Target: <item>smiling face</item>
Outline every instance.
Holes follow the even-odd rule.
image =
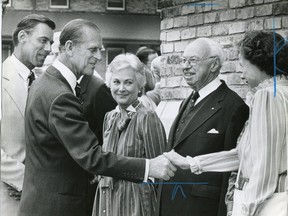
[[[209,46],[205,41],[201,40],[197,40],[188,45],[183,54],[182,59],[184,59],[184,61],[182,61],[183,75],[188,85],[193,89],[197,91],[198,91],[206,85],[213,80],[215,75],[211,72],[211,65],[213,62],[213,58],[210,58],[210,50]]]
[[[96,30],[88,27],[84,27],[83,37],[82,41],[75,45],[74,56],[73,54],[74,63],[73,65],[77,74],[77,76],[84,75],[92,75],[95,68],[96,63],[102,59],[101,49],[102,47],[102,39],[100,34],[101,33]]]
[[[43,66],[43,64],[46,58],[49,54],[51,50],[51,46],[53,42],[53,31],[48,25],[43,23],[38,23],[30,32],[26,32],[23,30],[19,32],[19,43],[22,48],[21,47],[22,52],[20,57],[22,62],[30,69],[32,69],[35,67],[39,67]]]
[[[113,97],[118,104],[121,108],[125,109],[135,101],[138,97],[138,91],[140,90],[137,82],[135,73],[131,67],[126,67],[116,71],[112,74],[112,75],[110,83],[111,91]]]

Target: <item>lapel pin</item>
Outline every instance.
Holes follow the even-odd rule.
[[[210,108],[213,110],[214,110],[214,107]]]

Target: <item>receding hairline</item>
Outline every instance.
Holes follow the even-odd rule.
[[[225,60],[224,51],[220,44],[213,40],[209,38],[198,38],[196,39],[190,43],[188,45],[186,49],[187,49],[191,50],[191,46],[192,48],[195,44],[200,42],[201,44],[201,46],[206,46],[202,48],[207,48],[207,50],[205,50],[205,54],[203,55],[208,54],[212,56],[216,56],[219,57],[221,65],[222,65]],[[186,51],[185,49],[184,53]]]

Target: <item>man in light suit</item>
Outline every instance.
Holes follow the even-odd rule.
[[[15,47],[13,54],[4,61],[2,71],[2,111],[1,134],[1,212],[1,216],[11,216],[17,215],[24,177],[25,161],[25,145],[24,122],[24,113],[29,84],[31,84],[33,77],[31,70],[36,66],[40,67],[51,50],[51,46],[53,35],[53,31],[55,28],[55,23],[42,15],[33,14],[27,16],[20,21],[13,35],[13,40]]]
[[[241,98],[234,92],[228,88],[224,81],[221,81],[218,76],[222,65],[224,61],[224,55],[221,46],[212,40],[205,38],[198,38],[187,46],[183,54],[181,61],[184,78],[193,90],[192,94],[182,103],[178,114],[171,128],[169,136],[169,144],[176,152],[183,156],[189,156],[193,157],[199,155],[231,149],[235,147],[239,135],[248,116],[249,111],[247,106]],[[178,215],[180,211],[182,216],[226,216],[225,196],[227,189],[229,173],[206,173],[199,175],[192,174],[190,170],[177,170],[174,177],[170,179],[171,184],[163,185],[162,189],[160,210],[162,216]]]
[[[96,136],[90,128],[83,114],[83,109],[78,93],[80,88],[76,85],[76,81],[82,75],[92,75],[95,65],[101,58],[101,52],[102,42],[100,30],[94,23],[86,20],[76,19],[66,24],[60,35],[60,55],[34,83],[30,90],[27,102],[25,115],[26,145],[27,151],[24,184],[19,212],[19,216],[67,216],[78,216],[87,214],[87,171],[93,174],[106,175],[115,178],[138,182],[146,181],[149,177],[162,178],[167,180],[174,175],[175,167],[162,155],[150,160],[119,156],[109,152],[103,152]]]

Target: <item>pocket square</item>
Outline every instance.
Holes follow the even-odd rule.
[[[218,132],[217,130],[213,128],[213,129],[210,130],[206,133],[215,134],[219,134],[219,130]]]

